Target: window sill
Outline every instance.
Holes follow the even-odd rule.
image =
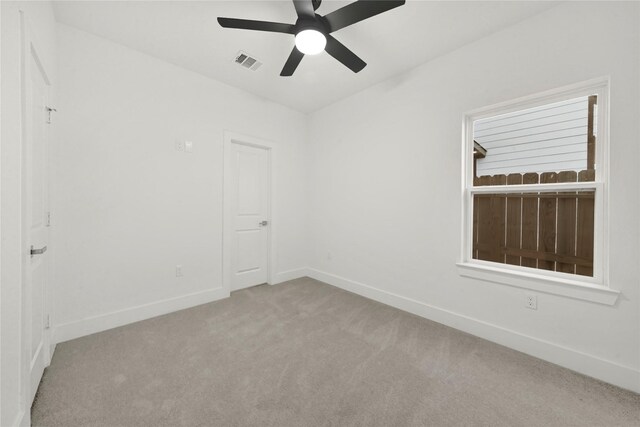
[[[466,262],[456,263],[460,275],[466,277],[487,281],[499,284],[522,288],[577,299],[614,306],[621,292],[590,283],[576,280],[567,280],[562,278],[548,277],[526,272],[517,272],[495,267]]]

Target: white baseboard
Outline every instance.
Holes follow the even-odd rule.
[[[451,327],[564,367],[611,384],[640,393],[640,370],[625,366],[553,343],[526,335],[489,323],[382,290],[351,280],[315,269],[309,268],[308,275],[315,279],[382,303]]]
[[[277,284],[291,280],[297,279],[303,277],[308,276],[308,268],[300,268],[298,269],[290,270],[278,273],[275,276],[274,282],[271,284]]]
[[[50,356],[48,361],[46,367],[49,367],[53,358],[55,351],[57,347],[56,343],[52,343],[50,346]]]
[[[125,325],[180,310],[211,302],[229,297],[229,291],[222,288],[216,288],[146,304],[91,317],[85,318],[81,320],[54,326],[53,340],[55,344]]]

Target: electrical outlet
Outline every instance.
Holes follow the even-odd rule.
[[[176,265],[176,277],[181,277],[183,276],[182,265]]]
[[[537,310],[537,296],[533,295],[526,295],[525,306],[525,307],[533,310]]]
[[[176,141],[175,146],[176,151],[180,152],[184,152],[185,150],[185,142],[183,141]]]

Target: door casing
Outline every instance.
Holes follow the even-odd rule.
[[[222,269],[222,280],[223,288],[229,293],[231,292],[233,235],[233,207],[231,201],[232,190],[231,186],[232,180],[230,175],[233,171],[232,144],[238,144],[267,150],[268,166],[268,198],[269,202],[267,210],[269,222],[268,233],[268,284],[274,284],[275,280],[277,223],[274,209],[275,183],[274,175],[276,160],[276,144],[271,141],[231,131],[224,131],[223,141],[223,155],[224,159],[223,174],[223,231],[222,252],[223,256]]]

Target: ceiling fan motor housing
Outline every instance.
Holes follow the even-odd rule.
[[[315,30],[320,32],[325,35],[329,34],[327,27],[321,19],[322,17],[316,14],[314,19],[303,17],[298,19],[295,25],[295,33],[297,34],[302,31],[307,30]]]

